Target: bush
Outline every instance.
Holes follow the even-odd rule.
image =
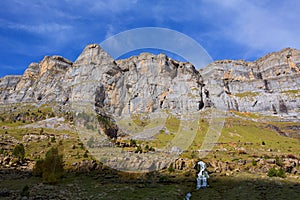
[[[253,159],[252,162],[252,166],[257,166],[257,162]]]
[[[36,162],[36,163],[33,168],[33,175],[36,176],[41,176],[42,178],[43,172],[44,159],[38,159]]]
[[[171,163],[168,169],[169,172],[171,173],[175,171],[174,166],[173,168],[173,163]]]
[[[284,168],[280,168],[277,172],[276,175],[277,177],[286,178],[286,175],[284,170],[282,169]]]
[[[278,177],[285,178],[286,176],[285,172],[284,172],[283,168],[281,168],[277,170],[276,171],[275,167],[271,167],[273,168],[270,168],[267,175],[270,177]]]
[[[22,196],[20,197],[25,197],[25,195],[28,199],[29,195],[29,189],[28,185],[25,185],[22,190],[20,194]]]
[[[86,150],[83,156],[84,158],[88,158],[88,150]]]
[[[265,143],[266,142],[262,141],[262,145],[265,145]]]
[[[13,155],[19,159],[19,160],[23,161],[25,156],[25,149],[23,144],[21,143],[19,144],[18,144],[14,147],[13,154]]]
[[[132,139],[130,139],[130,146],[132,147],[136,147],[136,140]]]
[[[282,158],[281,158],[277,156],[275,158],[275,164],[281,167],[283,166],[283,162]]]
[[[56,139],[54,135],[53,137],[51,137],[50,141],[51,143],[55,143],[56,141]]]
[[[80,149],[84,149],[84,144],[81,142],[77,144],[80,146]]]
[[[58,151],[57,147],[52,147],[46,154],[45,159],[41,159],[37,161],[33,169],[33,174],[36,176],[42,176],[43,182],[52,184],[57,183],[59,179],[63,176],[64,172],[64,168],[63,167],[64,165],[63,160],[63,156],[58,153]]]
[[[135,153],[143,153],[143,151],[141,147],[142,146],[137,146],[137,150],[136,148]]]
[[[151,146],[149,149],[149,151],[155,151],[155,149]]]
[[[275,167],[273,167],[269,169],[267,176],[271,177],[275,177],[277,173],[277,169],[276,171]]]

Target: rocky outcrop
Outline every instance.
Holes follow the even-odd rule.
[[[80,103],[88,102],[97,107],[100,113],[115,116],[143,112],[149,113],[164,109],[177,113],[198,111],[207,107],[214,107],[224,110],[234,110],[246,112],[259,112],[273,114],[283,114],[298,117],[299,113],[300,69],[300,51],[288,48],[278,52],[269,54],[253,62],[247,62],[240,60],[230,60],[216,61],[201,70],[197,71],[191,63],[174,61],[163,54],[155,55],[145,53],[122,60],[113,60],[97,43],[87,46],[74,63],[59,56],[46,57],[39,63],[32,63],[22,76],[7,76],[0,79],[0,103],[34,102],[39,104],[53,102],[70,105],[75,102]]]
[[[6,76],[0,79],[0,100],[1,102],[5,102],[9,95],[15,91],[16,87],[22,76]]]
[[[245,112],[259,112],[273,114],[287,114],[297,117],[299,114],[299,109],[300,101],[299,97],[300,85],[300,52],[299,50],[287,48],[279,52],[269,54],[253,62],[247,62],[240,60],[235,61],[231,60],[217,61],[212,63],[202,70],[201,74],[204,78],[204,84],[206,85],[206,89],[210,92],[212,101],[216,107],[222,109],[235,110]]]
[[[42,103],[55,101],[62,102],[66,99],[64,95],[69,92],[66,83],[65,75],[68,69],[72,66],[72,62],[60,56],[53,56],[51,57],[47,56],[39,63],[33,63],[29,65],[29,66],[22,76],[18,78],[14,77],[14,81],[10,84],[10,90],[5,92],[5,95],[1,95],[0,100],[1,103],[9,103],[30,102],[35,103],[42,102]],[[9,78],[5,77],[0,81],[2,82]]]

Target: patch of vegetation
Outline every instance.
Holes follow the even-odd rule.
[[[23,144],[21,143],[19,144],[18,144],[14,147],[13,151],[13,155],[19,159],[19,160],[23,161],[25,157],[25,149]]]
[[[283,167],[283,159],[280,157],[276,155],[275,160],[275,164],[281,167]]]
[[[33,174],[36,176],[41,176],[42,178],[44,183],[54,184],[57,183],[64,173],[64,167],[63,156],[58,152],[58,148],[56,147],[52,147],[46,154],[45,159],[41,159],[37,160],[35,165],[33,169]]]
[[[147,143],[144,148],[144,152],[146,153],[151,151],[155,151],[155,150],[151,145],[150,147]]]
[[[45,104],[39,107],[30,105],[22,104],[12,104],[6,108],[2,108],[1,119],[1,123],[5,123],[5,125],[11,125],[17,122],[18,122],[19,125],[22,125],[37,121],[39,121],[43,120],[47,118],[54,117],[56,116],[52,109],[52,106],[50,105]]]
[[[135,151],[135,153],[143,153],[142,147],[139,145],[138,145]]]
[[[296,97],[300,96],[300,90],[285,90],[287,91],[282,91],[281,93],[289,95]]]
[[[149,123],[150,125],[150,119],[148,115],[146,114],[138,113],[140,114],[131,114],[131,118],[134,123],[139,126],[144,127],[148,125]]]
[[[260,114],[251,112],[240,112],[232,110],[230,112],[238,116],[239,116],[251,119],[257,119],[262,117]]]
[[[51,143],[55,143],[56,141],[56,140],[55,136],[51,136],[53,137],[50,137],[50,141]]]
[[[174,163],[171,163],[168,168],[169,173],[173,173],[175,170],[173,164]]]
[[[21,197],[27,197],[28,199],[29,195],[29,186],[26,184],[23,188],[20,194]]]
[[[150,140],[148,145],[149,145],[155,148],[162,148],[166,146],[166,145],[170,143],[170,142],[175,136],[174,134],[170,133],[168,134],[163,131],[160,131],[160,133],[155,135],[153,140]]]
[[[130,139],[130,146],[132,147],[136,147],[137,143],[136,144],[136,140],[132,139]]]
[[[273,168],[270,168],[267,175],[270,177],[277,177],[286,178],[286,175],[283,169],[284,168],[279,168],[278,171],[275,167],[271,167]]]
[[[170,114],[166,120],[165,125],[165,126],[170,132],[177,133],[179,129],[181,121],[175,116],[171,115]]]
[[[105,134],[111,138],[116,138],[117,136],[117,127],[115,123],[107,116],[98,115],[97,117],[98,121],[103,129],[104,129]]]
[[[242,98],[247,97],[251,98],[255,97],[259,95],[259,92],[249,92],[251,91],[247,92],[239,93],[233,94],[236,96]]]
[[[86,150],[83,156],[84,158],[88,158],[88,150]]]

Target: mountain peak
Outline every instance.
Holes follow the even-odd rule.
[[[98,44],[90,44],[88,45],[87,45],[74,63],[76,65],[84,65],[95,64],[93,65],[105,64],[113,62],[113,58]]]

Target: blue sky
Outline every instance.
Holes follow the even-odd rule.
[[[300,1],[296,0],[188,0],[162,0],[158,1],[152,0],[51,0],[0,0],[0,77],[9,74],[22,74],[31,62],[38,62],[46,55],[60,55],[74,61],[86,45],[92,43],[100,43],[108,37],[126,30],[141,27],[160,27],[167,28],[181,32],[192,38],[202,45],[214,60],[227,59],[237,59],[254,60],[269,52],[277,51],[286,47],[300,48],[300,28],[299,24],[300,16]]]

